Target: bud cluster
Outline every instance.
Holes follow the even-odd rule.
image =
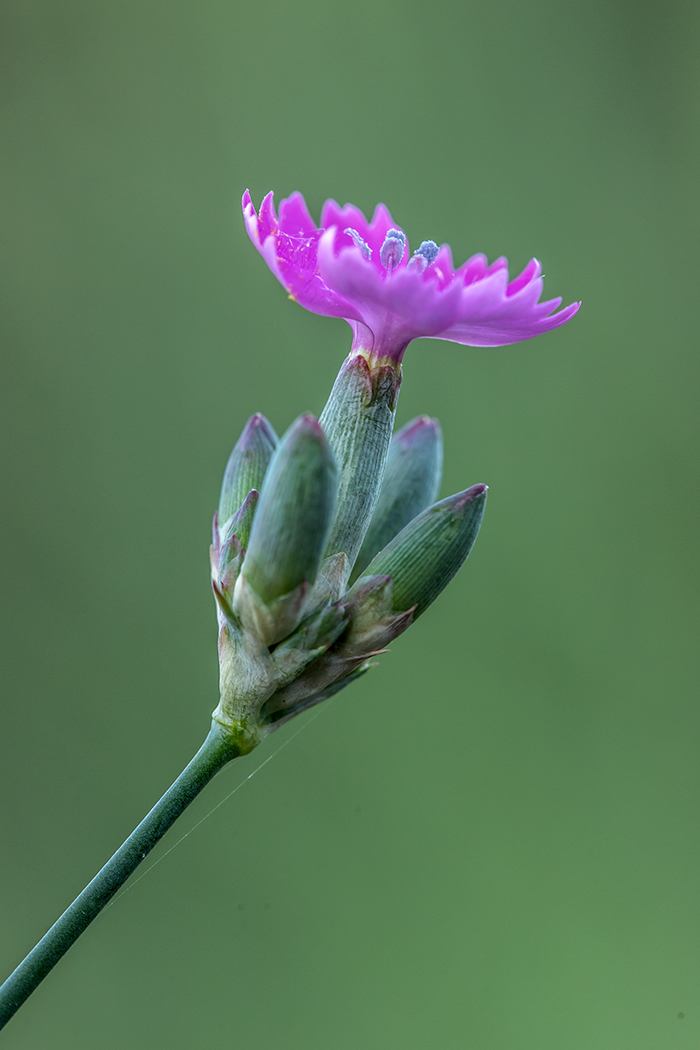
[[[442,468],[442,435],[437,421],[422,416],[392,435],[402,371],[393,364],[378,364],[355,352],[345,360],[320,419],[302,414],[279,440],[267,419],[258,414],[249,420],[227,463],[214,525],[210,564],[219,624],[220,702],[213,716],[228,732],[242,754],[250,750],[274,727],[332,695],[366,672],[372,661],[430,605],[465,561],[477,536],[485,506],[486,487],[480,484],[436,503]]]

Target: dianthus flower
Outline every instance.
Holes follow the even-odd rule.
[[[289,295],[305,308],[318,314],[345,318],[354,330],[353,349],[377,360],[386,359],[399,364],[409,342],[418,337],[443,339],[473,346],[500,346],[526,340],[566,323],[579,309],[580,301],[559,310],[561,297],[540,302],[543,286],[540,263],[533,258],[518,277],[509,281],[507,258],[501,257],[489,265],[486,256],[477,253],[455,270],[449,245],[425,240],[411,256],[405,232],[395,225],[386,205],[378,204],[370,223],[356,206],[327,200],[322,209],[320,227],[316,226],[299,191],[281,201],[277,217],[271,192],[264,199],[257,215],[248,190],[243,197],[243,212],[249,236]]]

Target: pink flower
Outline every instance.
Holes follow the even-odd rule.
[[[425,240],[411,257],[405,233],[395,225],[387,208],[379,203],[370,223],[358,208],[329,200],[323,205],[320,228],[313,222],[299,191],[282,200],[277,217],[271,192],[265,197],[257,215],[248,190],[243,197],[243,212],[249,236],[289,295],[307,309],[319,314],[345,318],[354,330],[353,348],[377,359],[387,358],[399,363],[410,340],[419,337],[441,338],[473,346],[498,346],[522,341],[564,324],[579,310],[580,302],[559,310],[561,298],[539,302],[543,286],[540,263],[533,258],[518,277],[509,282],[507,260],[502,256],[489,266],[484,254],[474,255],[455,271],[449,246]]]

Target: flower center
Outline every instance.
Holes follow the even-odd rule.
[[[404,254],[406,243],[406,237],[402,230],[392,228],[388,232],[380,250],[380,260],[384,268],[390,273],[400,264]],[[423,271],[434,262],[440,249],[434,240],[424,240],[407,264],[409,268]],[[371,260],[372,250],[356,229],[349,227],[342,231],[350,237],[365,259]]]

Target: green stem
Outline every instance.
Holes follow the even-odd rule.
[[[128,838],[14,971],[0,987],[0,1029],[4,1026],[114,895],[186,808],[220,769],[240,752],[218,723],[214,722],[205,742],[185,769]]]

